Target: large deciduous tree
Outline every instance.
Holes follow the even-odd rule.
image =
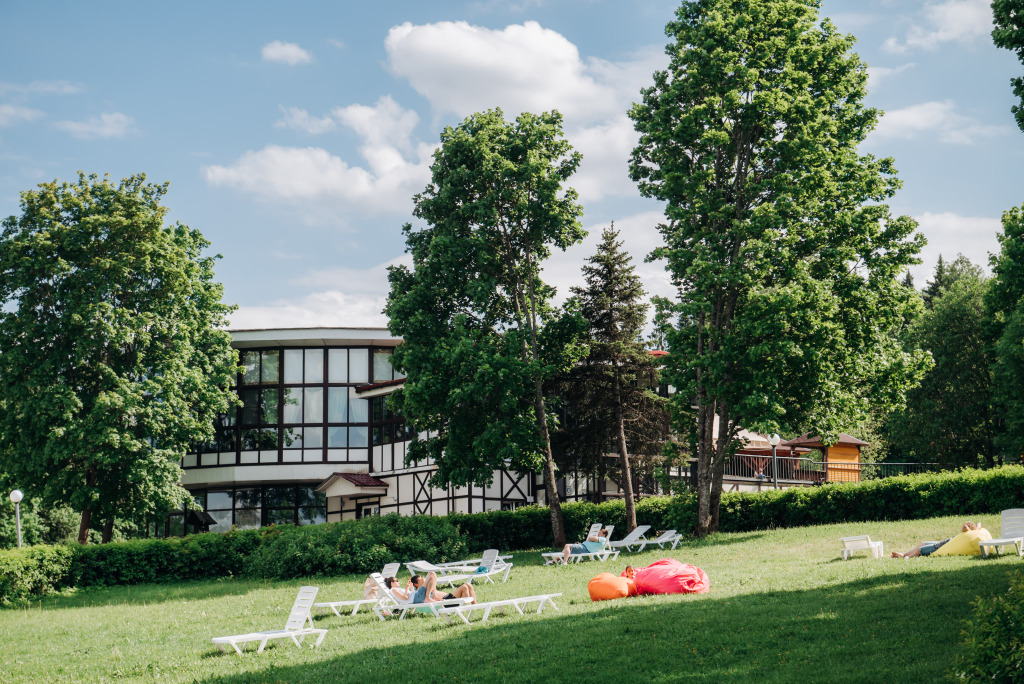
[[[735,452],[739,427],[786,432],[808,427],[828,438],[865,415],[872,401],[901,403],[903,392],[928,362],[925,354],[903,351],[893,333],[917,298],[899,280],[924,243],[909,217],[894,218],[882,201],[892,196],[899,184],[891,160],[858,155],[858,146],[875,124],[877,113],[863,106],[867,68],[851,50],[853,38],[839,34],[827,19],[817,24],[817,0],[694,0],[683,3],[668,26],[670,63],[629,113],[640,136],[629,168],[643,195],[665,201],[664,245],[656,250],[678,288],[677,327],[669,333],[666,379],[678,388],[673,415],[690,438],[697,459],[698,535],[716,529],[725,461]]]
[[[505,120],[500,109],[472,115],[455,128],[445,128],[433,160],[431,183],[415,199],[414,215],[427,223],[423,228],[404,227],[412,268],[397,266],[389,272],[391,288],[386,310],[391,332],[405,340],[394,352],[393,363],[409,377],[392,401],[416,430],[429,435],[410,444],[409,461],[431,457],[438,467],[433,481],[440,485],[489,484],[495,470],[508,466],[520,471],[542,471],[556,545],[564,544],[565,535],[555,480],[544,383],[573,364],[579,356],[575,341],[582,325],[573,317],[558,318],[549,301],[555,291],[541,280],[541,266],[553,248],[564,249],[584,238],[576,192],[563,185],[577,168],[580,158],[563,137],[559,113],[521,114],[513,123]]]
[[[623,251],[614,226],[604,232],[596,253],[582,269],[586,287],[572,287],[579,309],[589,327],[587,356],[567,375],[562,394],[569,404],[569,434],[577,438],[568,440],[567,450],[578,456],[590,449],[592,458],[602,459],[610,446],[619,455],[619,482],[624,495],[627,529],[636,528],[636,519],[631,452],[657,452],[667,436],[668,421],[663,399],[651,391],[658,371],[641,338],[648,307],[644,302],[644,290],[631,262],[631,256]]]
[[[69,504],[82,513],[79,540],[84,542],[94,515],[104,522],[108,538],[114,517],[135,519],[182,504],[188,494],[179,485],[181,460],[189,443],[211,436],[214,416],[232,405],[237,360],[224,327],[230,307],[221,302],[222,286],[213,280],[214,258],[202,255],[209,244],[199,232],[181,224],[163,225],[167,210],[159,203],[168,186],[147,184],[143,174],[115,183],[80,173],[77,183],[50,182],[21,194],[21,215],[4,219],[0,241],[0,454],[7,454],[2,468],[13,482],[48,505]]]
[[[1024,375],[1024,207],[1016,207],[1002,214],[1002,232],[997,235],[1000,245],[1000,252],[989,259],[993,275],[985,299],[988,324],[988,340],[992,346],[993,368],[993,404],[1004,420],[996,442],[1002,457],[1018,462],[1024,454],[1024,398],[1020,389],[1021,379]]]
[[[935,286],[928,309],[911,325],[907,338],[911,346],[929,350],[935,365],[926,373],[920,385],[908,393],[906,407],[890,415],[885,429],[892,451],[902,460],[940,463],[948,467],[992,465],[996,460],[995,437],[1002,420],[991,404],[992,382],[991,346],[986,338],[985,296],[988,286],[981,269],[961,256],[951,265],[938,264],[931,284]]]
[[[1024,8],[1019,0],[992,0],[991,6],[993,13],[994,25],[992,33],[993,41],[996,46],[1013,51],[1021,62],[1024,63]],[[1024,131],[1024,77],[1015,77],[1011,79],[1012,92],[1020,99],[1020,104],[1014,105],[1011,110],[1020,129]]]

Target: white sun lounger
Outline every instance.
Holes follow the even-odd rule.
[[[990,550],[995,548],[997,555],[1003,546],[1014,545],[1019,556],[1024,555],[1024,509],[1008,509],[1001,512],[1001,538],[979,541],[980,550],[984,556],[988,556]]]
[[[437,576],[439,585],[463,581],[471,583],[475,580],[483,579],[493,583],[493,576],[501,574],[503,582],[507,580],[513,564],[505,561],[513,556],[500,556],[497,549],[488,549],[480,559],[474,559],[457,563],[435,564],[424,561],[415,561],[407,563],[407,567],[412,574],[425,574],[433,571]],[[487,568],[487,572],[480,572],[481,567]]]
[[[467,603],[474,600],[470,598],[452,599],[442,602],[413,603],[400,601],[383,582],[384,578],[378,573],[372,573],[370,576],[377,585],[382,597],[372,608],[380,620],[385,620],[396,613],[401,621],[409,613],[415,611],[430,612],[436,617],[440,617],[440,610],[446,607],[450,607],[456,604]]]
[[[473,613],[479,610],[483,611],[481,622],[486,622],[492,610],[496,608],[501,609],[511,606],[515,608],[520,615],[525,615],[523,607],[534,602],[538,603],[535,613],[540,613],[546,604],[550,604],[553,609],[558,610],[553,599],[563,595],[560,593],[539,595],[479,603],[460,606],[441,608],[439,613],[451,622],[451,617],[456,614],[464,623],[469,624]]]
[[[370,607],[379,601],[379,598],[372,598],[368,599],[351,600],[328,602],[320,602],[312,604],[314,609],[331,609],[338,617],[342,617],[341,610],[351,608],[350,615],[355,615],[359,609],[365,606]],[[391,563],[384,566],[380,574],[384,577],[394,577],[399,571],[401,567],[401,563]]]
[[[671,544],[671,548],[674,550],[682,538],[682,535],[673,529],[664,531],[661,535],[653,539],[643,539],[639,540],[640,547],[637,551],[643,551],[647,545],[655,545],[663,549],[665,544]]]
[[[611,548],[606,540],[602,549],[596,551],[583,553],[571,553],[567,562],[574,563],[578,563],[584,560],[597,560],[604,562],[610,559],[613,560],[617,558],[620,552],[616,549]],[[546,560],[545,564],[560,564],[564,553],[557,551],[555,552],[546,552],[541,554]],[[588,532],[586,538],[588,539],[593,536],[597,536],[604,527],[599,523],[594,523]]]
[[[631,552],[633,546],[643,546],[644,538],[645,533],[650,529],[651,525],[639,525],[625,537],[621,540],[615,541],[609,541],[609,547],[616,549],[624,549]]]
[[[290,638],[297,646],[301,646],[302,639],[309,635],[318,635],[314,646],[320,646],[328,630],[313,627],[310,609],[318,591],[318,587],[301,587],[283,630],[265,631],[232,636],[216,637],[211,640],[224,652],[229,644],[240,656],[247,643],[259,641],[258,653],[262,653],[269,641]]]

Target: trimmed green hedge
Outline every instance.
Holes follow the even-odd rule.
[[[1006,594],[989,597],[979,597],[972,603],[973,611],[964,631],[966,654],[957,658],[952,679],[959,681],[980,682],[1024,682],[1024,572],[1018,571],[1012,577]]]
[[[138,540],[104,545],[37,547],[0,552],[0,605],[73,587],[176,581],[245,575],[269,579],[370,572],[389,562],[423,559],[443,563],[488,548],[510,551],[551,546],[550,514],[546,507],[530,506],[513,511],[406,517],[394,515],[304,527],[277,527],[158,540]],[[912,519],[997,512],[1024,505],[1024,466],[1007,466],[987,471],[970,470],[909,476],[866,482],[748,493],[723,493],[719,529],[725,533],[842,522]],[[637,502],[637,521],[658,530],[674,528],[686,534],[696,526],[696,499],[691,494],[678,497],[650,497]],[[568,540],[580,540],[590,524],[598,521],[616,526],[615,539],[625,534],[623,501],[596,504],[581,502],[562,505]]]
[[[33,546],[20,549],[0,551],[0,604],[7,604],[53,593],[70,585],[70,569],[74,555],[74,547],[64,546]]]

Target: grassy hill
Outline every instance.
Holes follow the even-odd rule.
[[[329,612],[316,620],[330,631],[320,649],[298,648],[285,641],[261,654],[220,654],[210,637],[283,627],[298,586],[309,583],[320,587],[319,600],[360,598],[363,577],[352,576],[277,583],[230,580],[89,590],[37,602],[30,608],[0,610],[0,682],[168,681],[226,684],[248,682],[532,682],[536,681],[711,682],[751,681],[906,682],[940,680],[952,668],[963,624],[974,596],[1006,591],[1009,571],[1024,565],[1016,555],[985,559],[974,557],[839,560],[839,537],[866,533],[885,542],[885,553],[912,547],[918,540],[946,538],[959,530],[960,517],[904,522],[860,523],[721,535],[681,544],[675,551],[649,551],[604,564],[592,562],[566,567],[543,567],[538,552],[517,553],[508,583],[484,584],[477,590],[481,600],[563,591],[558,610],[536,615],[494,615],[485,625],[451,625],[427,616],[381,623],[370,612],[339,618]],[[703,568],[711,579],[711,592],[698,596],[653,596],[592,604],[585,586],[600,571],[620,572],[627,562],[642,566],[662,557],[673,557]],[[979,516],[994,534],[998,534],[998,515]]]

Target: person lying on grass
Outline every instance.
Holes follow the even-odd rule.
[[[892,558],[908,558],[922,556],[929,556],[951,540],[953,538],[948,538],[944,540],[935,542],[923,542],[919,544],[914,548],[906,552],[892,552]],[[971,531],[981,529],[981,523],[968,521],[962,524],[961,533],[965,533]]]
[[[477,603],[473,586],[469,583],[463,584],[452,592],[446,594],[436,590],[437,582],[437,575],[433,572],[429,572],[425,580],[421,575],[414,575],[411,580],[412,584],[416,589],[412,599],[412,603],[420,603],[441,602],[454,599],[471,598],[473,604]]]
[[[586,541],[578,544],[567,544],[563,547],[561,564],[567,564],[571,554],[581,554],[597,552],[601,550],[607,540],[607,529],[603,528],[599,531],[597,536],[592,535],[588,537]]]

